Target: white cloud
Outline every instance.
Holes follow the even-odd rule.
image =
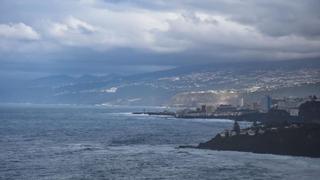
[[[101,90],[101,92],[108,93],[116,93],[118,89],[117,87],[112,87],[108,89]]]
[[[64,37],[69,35],[70,34],[83,34],[92,33],[96,31],[96,28],[89,24],[85,22],[71,16],[66,19],[64,23],[53,23],[53,24],[50,30],[53,35],[55,36]]]
[[[114,34],[115,32],[106,28],[103,28],[100,24],[96,26],[89,23],[84,20],[71,16],[66,18],[60,22],[56,22],[52,23],[48,30],[50,35],[52,36],[55,41],[64,45],[71,46],[82,47],[86,47],[96,49],[104,49],[103,46],[110,47],[108,46],[116,47],[121,44],[123,44],[126,39],[122,38],[118,35],[118,36]]]
[[[169,44],[163,44],[164,40],[170,42],[161,37],[161,43],[158,38],[159,32],[164,32],[168,31],[169,25],[167,20],[175,18],[175,14],[171,13],[162,13],[136,10],[130,11],[124,11],[89,9],[88,10],[85,17],[80,18],[72,16],[66,18],[60,22],[52,22],[48,30],[50,35],[58,42],[70,46],[82,46],[102,50],[120,47],[138,49],[145,49],[158,52],[169,52],[176,51],[180,49],[175,43],[171,48]]]
[[[0,37],[5,38],[13,39],[18,40],[39,40],[40,38],[40,34],[39,34],[31,27],[23,23],[18,23],[14,24],[0,24]]]

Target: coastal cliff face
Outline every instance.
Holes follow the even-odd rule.
[[[209,141],[198,145],[198,148],[217,150],[224,150],[239,151],[259,153],[277,154],[284,155],[302,156],[315,157],[320,157],[320,124],[292,124],[292,125],[280,127],[254,127],[242,130],[241,130],[240,134],[233,134],[236,132],[232,132],[227,134],[218,134],[216,137]]]

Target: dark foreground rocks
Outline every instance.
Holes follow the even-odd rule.
[[[241,130],[241,132],[227,131],[217,134],[213,139],[209,141],[204,143],[200,143],[197,148],[217,150],[244,151],[244,152],[263,153],[285,155],[299,156],[316,157],[320,157],[320,124],[292,124],[290,125],[274,127],[262,127],[264,126],[253,127]]]

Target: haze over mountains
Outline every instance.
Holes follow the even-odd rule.
[[[169,70],[123,76],[115,74],[108,74],[103,76],[85,75],[79,77],[75,77],[64,75],[58,75],[45,77],[32,80],[16,81],[13,83],[2,83],[0,90],[0,99],[1,103],[48,103],[71,104],[94,104],[117,105],[164,105],[187,106],[195,106],[201,103],[209,103],[213,104],[226,103],[237,103],[240,97],[245,97],[249,99],[259,98],[267,94],[271,94],[276,97],[291,96],[307,96],[311,94],[320,94],[320,62],[315,59],[309,60],[297,60],[274,62],[258,62],[220,63],[191,66],[183,66],[175,68]]]

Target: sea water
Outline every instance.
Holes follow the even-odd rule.
[[[196,149],[178,149],[178,145],[193,145],[210,140],[219,132],[232,127],[233,121],[227,120],[183,119],[161,116],[133,115],[129,112],[140,110],[136,108],[126,107],[65,106],[57,105],[0,105],[0,179],[55,179],[172,179],[297,179],[320,179],[320,158],[312,158],[238,152],[204,150]],[[250,123],[241,123],[240,126],[248,126]]]

